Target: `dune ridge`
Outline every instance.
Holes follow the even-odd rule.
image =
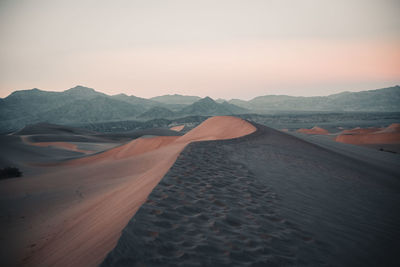
[[[227,116],[210,118],[183,136],[140,138],[102,153],[68,161],[48,167],[48,172],[41,175],[6,181],[0,189],[3,198],[30,202],[22,206],[20,212],[26,218],[10,231],[4,242],[19,235],[18,243],[14,244],[15,254],[20,264],[28,266],[94,266],[99,264],[110,250],[114,247],[120,236],[121,231],[169,169],[185,146],[192,142],[210,140],[237,138],[257,131],[253,125],[241,119]]]
[[[302,128],[297,130],[297,132],[307,134],[323,135],[327,135],[329,134],[329,130],[328,132],[327,130],[317,126],[312,127],[314,128],[308,129],[304,129]]]
[[[185,126],[186,125],[176,125],[178,126],[174,126],[169,129],[172,130],[179,132],[183,130]]]
[[[360,128],[356,128],[351,130],[345,130],[334,139],[338,142],[357,145],[361,145],[384,144],[400,144],[400,123],[394,123],[385,128],[368,128],[364,129]]]
[[[314,138],[302,139],[255,123],[258,132],[241,138],[222,141],[195,142],[186,147],[168,172],[150,194],[146,201],[124,229],[116,247],[109,253],[101,267],[132,266],[392,266],[398,266],[399,216],[397,208],[400,202],[399,191],[400,185],[397,155],[373,151],[369,154],[359,147],[349,146],[352,152],[339,150],[343,145],[330,141],[338,150],[330,149],[308,140],[329,140],[326,138]],[[374,162],[382,160],[381,164],[370,164]]]

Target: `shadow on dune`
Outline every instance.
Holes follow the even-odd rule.
[[[101,266],[398,266],[397,256],[400,234],[400,217],[398,209],[400,202],[400,175],[398,165],[378,166],[313,144],[290,135],[257,124],[258,131],[247,136],[231,140],[198,142],[188,145],[162,180],[154,189],[147,200],[125,228],[117,245],[108,255]]]

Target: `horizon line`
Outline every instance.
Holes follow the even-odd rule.
[[[22,89],[13,91],[4,97],[0,97],[0,99],[4,99],[10,96],[15,92],[37,90],[45,92],[51,92],[60,93],[79,87],[95,90],[93,91],[104,94],[108,96],[114,96],[122,94],[128,96],[132,96],[145,99],[151,100],[152,98],[164,96],[172,96],[176,95],[180,96],[197,97],[204,98],[209,97],[215,100],[221,99],[226,101],[235,100],[249,101],[261,96],[279,96],[300,97],[325,97],[338,94],[345,93],[356,93],[383,89],[395,87],[400,87],[400,84],[397,84],[380,88],[367,89],[363,90],[355,91],[346,90],[326,95],[314,95],[308,96],[300,95],[278,94],[264,94],[255,96],[251,98],[246,99],[240,98],[229,98],[231,99],[220,97],[213,97],[209,95],[201,96],[203,95],[191,95],[187,94],[171,93],[159,95],[148,97],[144,97],[132,94],[121,93],[113,94],[109,94],[100,90],[91,87],[78,84],[73,87],[60,91],[51,90],[47,90],[41,89],[36,87],[28,89]]]

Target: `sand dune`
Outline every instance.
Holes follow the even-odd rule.
[[[396,123],[384,128],[367,128],[365,129],[357,128],[350,130],[344,130],[341,134],[337,136],[335,140],[338,142],[358,145],[381,144],[400,144],[400,124]]]
[[[179,126],[174,126],[169,129],[172,130],[173,130],[178,132],[184,129],[185,125],[177,125]]]
[[[383,129],[382,128],[382,132],[400,132],[400,123],[394,123],[392,124],[387,127]]]
[[[68,135],[89,135],[96,134],[96,132],[84,129],[66,126],[57,125],[48,123],[38,123],[36,124],[28,125],[19,131],[15,132],[14,135],[28,135],[47,134]]]
[[[19,167],[26,177],[26,175],[30,176],[34,173],[42,173],[43,170],[36,168],[35,165],[47,162],[55,162],[76,157],[82,156],[83,153],[52,146],[35,146],[21,140],[21,136],[11,135],[0,135],[0,167],[13,166]],[[104,148],[112,147],[118,144],[112,143],[106,144],[103,143],[100,145]],[[94,147],[87,146],[88,150],[95,150]]]
[[[329,133],[328,131],[324,129],[317,126],[312,127],[314,128],[308,129],[304,129],[302,128],[297,130],[297,132],[307,134],[324,135],[328,135]]]
[[[330,149],[257,124],[258,130],[253,134],[230,140],[191,143],[179,156],[172,167],[150,194],[146,201],[124,229],[116,247],[107,256],[101,267],[148,266],[370,266],[398,266],[398,252],[400,216],[398,210],[400,203],[400,189],[398,155],[376,151],[368,153],[368,149],[340,144],[322,136],[303,136],[310,140],[326,140],[338,148],[343,146],[350,149],[346,151]]]
[[[44,168],[43,174],[31,177],[1,181],[0,191],[1,203],[20,203],[14,207],[8,207],[7,213],[11,214],[3,227],[10,230],[1,237],[2,247],[8,244],[10,253],[4,256],[9,258],[7,264],[21,264],[29,266],[94,266],[99,264],[116,243],[123,228],[175,161],[179,154],[189,143],[198,141],[235,138],[252,133],[257,129],[248,122],[233,117],[224,116],[211,118],[183,136],[140,138],[105,152],[78,159],[70,160]],[[16,238],[16,242],[10,242]]]
[[[94,152],[92,151],[78,149],[78,147],[76,144],[65,142],[37,142],[33,143],[34,142],[30,143],[32,145],[44,147],[54,147],[69,150],[77,152],[85,153],[86,154]]]
[[[202,141],[206,140],[227,139],[236,138],[240,136],[246,135],[250,133],[255,131],[256,129],[253,125],[241,119],[235,117],[223,116],[218,117],[213,117],[208,119],[197,127],[177,139],[177,142],[183,142]]]
[[[343,134],[367,134],[379,131],[382,129],[380,128],[375,127],[367,128],[362,128],[358,127],[350,130],[344,130],[340,133]]]

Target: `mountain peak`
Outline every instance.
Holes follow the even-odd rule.
[[[95,91],[94,89],[78,85],[70,89],[64,91],[63,93],[66,95],[67,95],[80,98],[91,98],[99,96],[106,96],[105,94]]]
[[[46,91],[41,90],[37,88],[33,88],[33,89],[20,90],[12,92],[9,96],[5,97],[8,98],[23,97],[29,96],[36,95],[40,93],[46,93]]]
[[[85,87],[80,85],[78,85],[74,87],[67,90],[64,91],[66,92],[94,92],[96,91],[92,88]]]
[[[31,92],[33,93],[40,92],[44,91],[37,88],[31,88],[33,89],[20,90],[14,91],[15,92],[11,93],[12,96],[12,94],[25,93],[29,93]]]
[[[167,95],[159,96],[151,98],[149,99],[151,100],[159,102],[166,104],[184,104],[188,105],[193,103],[201,99],[200,97],[196,96],[190,96],[174,94],[175,95]]]
[[[128,95],[124,93],[119,93],[121,94],[112,95],[115,97],[130,97]]]
[[[203,98],[196,102],[211,103],[216,103],[213,99],[208,96],[207,96]]]
[[[211,98],[207,96],[186,107],[181,110],[181,114],[200,115],[229,115],[242,113],[246,111],[245,109],[226,102],[222,103],[221,104],[216,102]]]

